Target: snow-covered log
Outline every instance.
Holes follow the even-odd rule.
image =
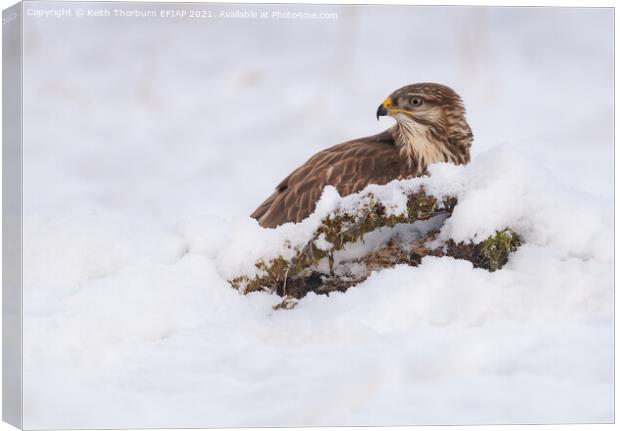
[[[345,290],[365,280],[372,272],[402,264],[417,266],[425,255],[450,256],[471,261],[474,266],[494,271],[501,268],[506,262],[509,254],[520,246],[520,238],[513,230],[506,228],[478,243],[438,239],[439,230],[458,203],[454,196],[437,197],[427,193],[423,185],[407,193],[407,187],[398,188],[405,198],[405,206],[391,205],[379,197],[386,196],[393,198],[397,182],[382,186],[373,186],[373,191],[361,192],[324,216],[306,244],[294,246],[286,245],[294,252],[287,257],[280,255],[268,260],[261,258],[255,264],[257,272],[254,276],[241,275],[230,280],[231,286],[245,293],[260,291],[270,291],[287,298],[301,298],[309,292],[326,293]]]

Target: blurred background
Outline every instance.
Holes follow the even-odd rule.
[[[549,247],[524,246],[520,266],[491,275],[448,259],[422,266],[417,273],[384,272],[375,284],[402,290],[361,290],[339,297],[311,297],[293,313],[270,313],[275,298],[268,295],[237,295],[219,272],[216,261],[229,236],[292,170],[316,152],[343,141],[380,132],[394,124],[390,118],[375,119],[376,108],[395,88],[430,80],[451,86],[463,97],[474,134],[473,158],[504,144],[571,190],[559,194],[579,201],[564,207],[593,209],[559,220],[543,206],[551,232],[575,231],[566,244],[585,242],[594,228],[609,232],[598,212],[613,212],[613,9],[288,5],[256,5],[26,2],[24,8],[23,134],[24,400],[27,428],[87,428],[311,424],[560,422],[613,421],[613,355],[611,250],[593,258],[574,248],[563,254],[551,240]],[[161,18],[159,10],[221,12],[317,12],[333,19]],[[87,16],[105,9],[156,13],[154,17]],[[40,13],[60,9],[72,10],[72,17]],[[259,239],[248,228],[248,250]],[[593,213],[591,227],[578,224]]]
[[[470,7],[185,4],[53,3],[55,8],[147,10],[209,10],[215,15],[236,10],[336,13],[338,19],[217,19],[100,17],[64,18],[25,16],[24,61],[24,214],[88,205],[154,219],[166,223],[201,214],[219,214],[225,218],[246,217],[288,173],[319,150],[350,139],[379,132],[392,125],[392,119],[375,120],[375,108],[391,91],[413,82],[432,81],[452,86],[464,99],[475,137],[473,157],[497,145],[508,145],[534,159],[569,186],[611,200],[613,171],[613,9]],[[28,8],[52,8],[51,4],[32,2]]]

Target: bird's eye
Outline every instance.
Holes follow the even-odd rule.
[[[414,97],[412,98],[411,98],[410,102],[412,106],[421,106],[423,103],[423,99],[422,99],[418,97]]]

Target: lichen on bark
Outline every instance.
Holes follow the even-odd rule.
[[[456,197],[438,199],[421,188],[407,195],[407,209],[401,213],[392,213],[372,194],[359,207],[347,210],[337,209],[324,218],[308,243],[296,250],[293,258],[289,259],[279,256],[268,261],[262,259],[255,263],[257,275],[253,277],[242,275],[230,280],[230,285],[244,293],[260,291],[274,292],[286,299],[275,308],[292,308],[298,299],[310,292],[325,294],[336,291],[343,291],[365,280],[372,272],[402,264],[417,266],[425,256],[449,256],[470,261],[474,266],[492,271],[498,270],[508,261],[509,255],[522,244],[518,234],[510,228],[505,228],[479,243],[446,241],[437,242],[441,225],[435,227],[419,237],[412,240],[403,239],[393,232],[398,225],[411,225],[421,221],[449,217],[457,204]],[[348,247],[364,241],[367,235],[387,228],[387,238],[377,247],[359,257],[347,259],[337,255]]]

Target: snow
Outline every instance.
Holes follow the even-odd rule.
[[[24,81],[24,423],[25,428],[188,427],[327,425],[613,422],[613,143],[612,13],[604,9],[510,8],[365,8],[297,5],[294,10],[338,11],[339,21],[200,21],[103,19],[61,21],[27,18]],[[393,89],[413,81],[437,81],[453,86],[463,96],[475,137],[472,162],[468,166],[433,165],[431,176],[368,189],[395,212],[404,210],[404,193],[422,184],[435,196],[456,195],[460,203],[442,229],[442,238],[479,241],[496,230],[511,226],[525,241],[502,270],[491,273],[455,259],[426,257],[418,268],[401,266],[378,272],[344,294],[304,297],[293,310],[271,310],[282,298],[262,292],[244,296],[229,287],[227,278],[254,271],[257,257],[271,258],[309,240],[321,218],[334,209],[352,207],[367,195],[340,197],[334,188],[326,188],[315,214],[300,224],[265,231],[249,215],[283,177],[318,150],[341,141],[382,131],[389,123],[374,121],[374,109]],[[389,37],[377,37],[376,28],[390,26]]]

